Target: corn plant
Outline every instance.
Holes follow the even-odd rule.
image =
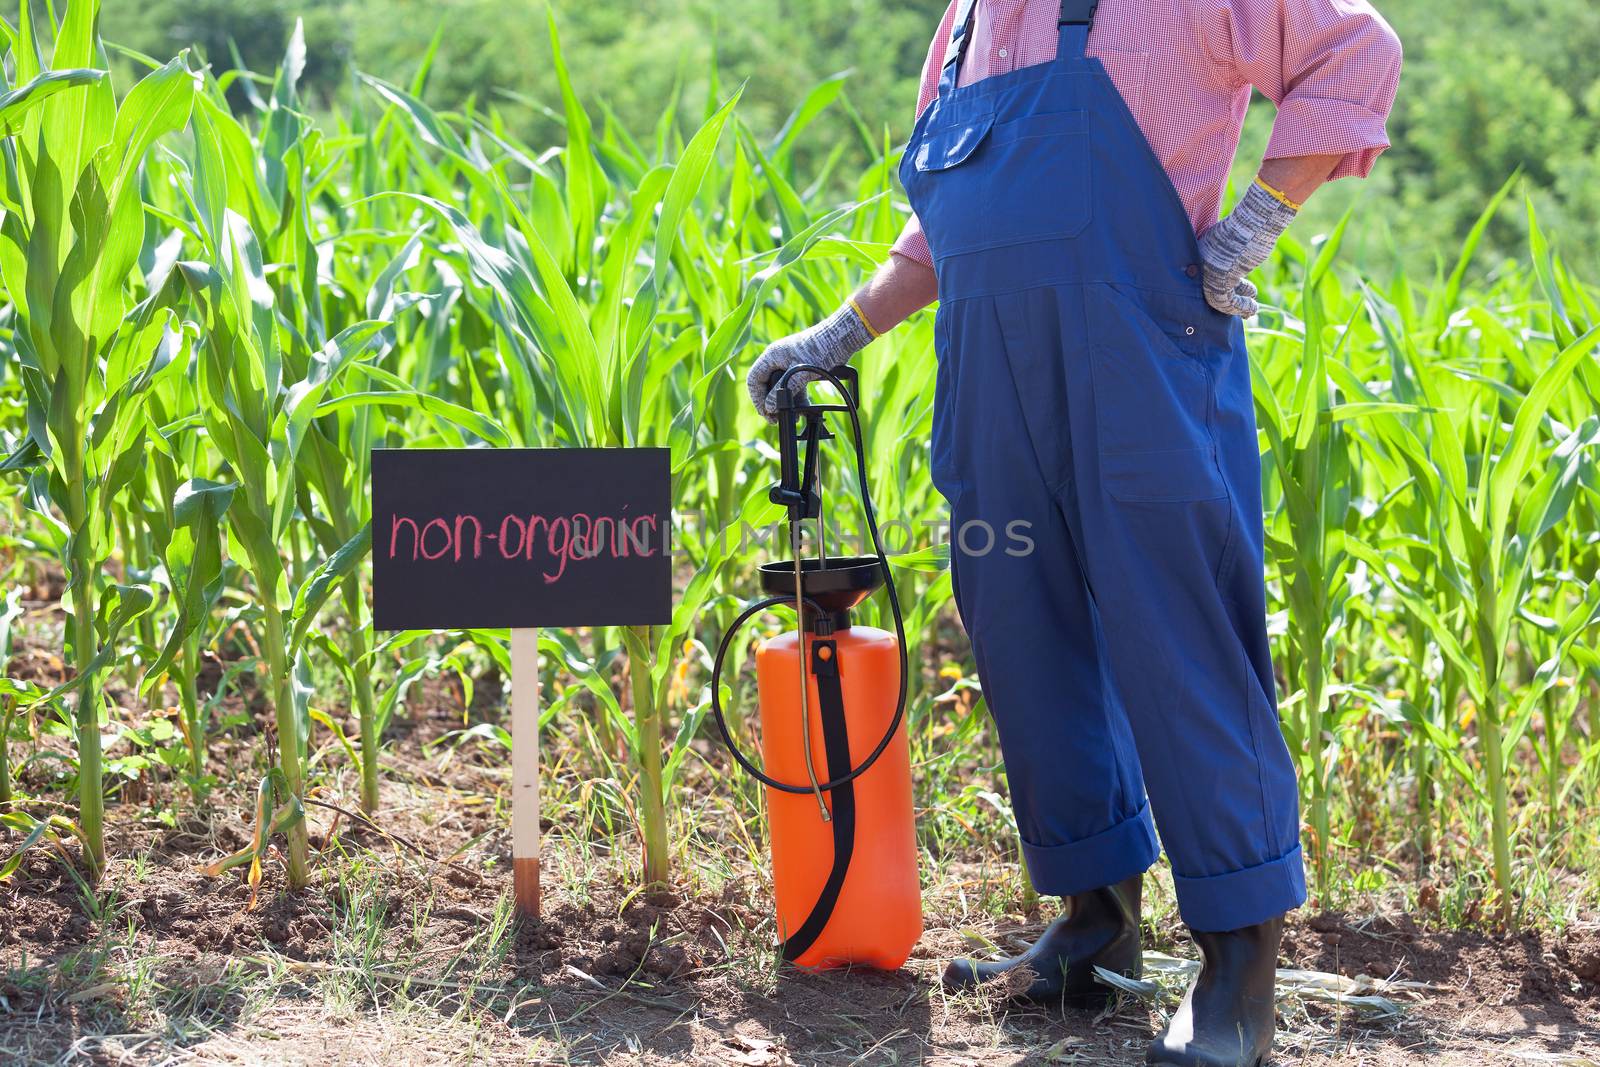
[[[301,764],[309,738],[309,722],[299,711],[291,681],[290,609],[313,616],[330,583],[356,564],[364,550],[364,528],[348,551],[335,552],[324,566],[307,576],[300,595],[291,594],[288,574],[279,550],[293,517],[295,459],[305,428],[328,385],[380,335],[382,324],[362,323],[338,334],[311,359],[306,379],[292,384],[283,379],[288,362],[280,349],[270,290],[264,280],[255,239],[238,215],[225,214],[217,230],[207,230],[219,269],[189,262],[181,267],[203,312],[207,343],[201,353],[199,379],[208,402],[204,410],[208,431],[239,483],[227,515],[230,543],[238,545],[249,567],[261,613],[267,673],[277,724],[278,780],[287,805],[301,806],[304,792]],[[304,825],[298,820],[289,825],[289,873],[292,888],[306,882]],[[319,589],[318,603],[308,604],[306,589]]]
[[[1353,559],[1343,544],[1352,517],[1353,479],[1349,443],[1341,422],[1367,409],[1354,404],[1334,404],[1325,360],[1338,360],[1340,350],[1325,354],[1323,299],[1319,291],[1337,252],[1344,228],[1341,224],[1305,270],[1301,306],[1304,317],[1301,358],[1288,365],[1297,371],[1287,412],[1280,406],[1271,380],[1261,366],[1255,367],[1255,405],[1281,500],[1267,539],[1281,576],[1293,636],[1288,671],[1302,686],[1284,705],[1283,727],[1293,752],[1301,756],[1301,775],[1310,797],[1313,864],[1319,896],[1328,894],[1332,853],[1330,798],[1332,771],[1329,702],[1333,653],[1351,594],[1349,579]],[[1341,342],[1351,337],[1348,329],[1341,333]]]
[[[1509,922],[1513,914],[1506,720],[1509,650],[1524,628],[1519,613],[1533,575],[1538,543],[1563,519],[1598,428],[1593,421],[1560,432],[1553,449],[1545,439],[1550,408],[1600,341],[1600,329],[1594,329],[1564,345],[1524,392],[1490,391],[1486,402],[1511,408],[1509,431],[1496,419],[1471,419],[1466,425],[1482,435],[1472,446],[1478,460],[1476,477],[1470,476],[1468,447],[1435,379],[1441,374],[1405,351],[1400,354],[1428,399],[1431,439],[1426,446],[1410,432],[1394,432],[1389,440],[1407,455],[1422,499],[1429,504],[1437,524],[1436,556],[1443,580],[1440,589],[1448,608],[1442,613],[1382,554],[1357,543],[1351,549],[1382,573],[1417,619],[1422,620],[1441,653],[1461,671],[1475,706],[1487,786],[1494,878],[1500,892],[1500,917]],[[1518,344],[1508,333],[1494,337],[1501,344]],[[1486,398],[1468,396],[1469,412]],[[1529,475],[1554,458],[1529,485]]]
[[[223,152],[222,128],[233,121],[213,96],[203,96],[197,112],[192,197],[196,229],[208,262],[184,262],[177,267],[200,314],[205,340],[198,363],[202,417],[208,433],[239,485],[228,511],[229,538],[248,562],[260,610],[268,680],[277,722],[278,784],[287,808],[300,808],[305,793],[301,764],[308,737],[308,722],[297,713],[291,678],[288,610],[295,604],[281,551],[294,515],[296,457],[317,406],[333,380],[355,360],[371,354],[385,324],[362,322],[344,330],[311,356],[303,353],[304,334],[285,328],[286,314],[265,275],[260,244],[246,219],[229,208],[230,197],[246,198],[254,188],[255,176]],[[288,826],[289,885],[297,888],[307,881],[305,828],[301,820],[272,815],[270,822]]]
[[[5,221],[0,226],[0,267],[19,322],[15,337],[28,402],[29,448],[36,463],[36,500],[49,500],[65,529],[71,654],[76,667],[79,815],[92,871],[104,862],[99,694],[94,675],[115,653],[98,630],[100,569],[110,552],[113,499],[141,461],[147,433],[141,399],[158,375],[175,369],[178,344],[159,293],[135,305],[133,275],[144,231],[139,187],[146,155],[160,138],[186,126],[197,82],[181,56],[138,81],[118,106],[96,32],[98,4],[77,0],[68,7],[57,34],[50,71],[41,70],[40,42],[25,2],[10,55],[22,87],[10,93],[5,109]],[[106,598],[132,605],[132,590]]]
[[[189,788],[195,800],[201,800],[205,792],[208,731],[206,716],[202,714],[196,683],[201,650],[224,581],[223,534],[226,517],[236,486],[197,478],[185,481],[172,491],[159,528],[165,575],[176,609],[165,643],[146,672],[150,689],[170,674],[177,685],[180,703],[180,728],[189,751]],[[158,462],[158,467],[170,470],[170,465]]]
[[[1574,665],[1574,647],[1600,623],[1600,578],[1584,583],[1572,576],[1558,579],[1552,599],[1555,616],[1533,618],[1528,610],[1522,613],[1525,621],[1539,632],[1538,648],[1544,658],[1537,664],[1510,720],[1509,735],[1513,743],[1527,732],[1536,711],[1542,719],[1542,743],[1535,747],[1544,794],[1547,837],[1552,841],[1560,840],[1561,814],[1567,807],[1567,801],[1589,768],[1582,758],[1570,770],[1564,763],[1563,752],[1576,733],[1576,711],[1584,690],[1564,671]],[[1569,583],[1583,590],[1582,596],[1567,595]]]

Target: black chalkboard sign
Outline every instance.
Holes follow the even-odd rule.
[[[666,624],[671,616],[670,451],[663,448],[611,449],[377,449],[372,454],[372,551],[374,570],[374,624],[382,630]]]

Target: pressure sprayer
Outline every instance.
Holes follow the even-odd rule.
[[[908,745],[903,724],[909,674],[902,612],[871,504],[859,412],[859,381],[853,368],[788,367],[779,380],[780,477],[769,497],[787,509],[793,560],[759,567],[761,590],[769,595],[747,606],[728,629],[717,651],[711,684],[712,711],[722,737],[738,765],[767,786],[775,902],[785,959],[805,968],[864,965],[893,970],[905,962],[922,929]],[[797,628],[762,642],[756,658],[763,769],[750,762],[731,735],[719,700],[725,654],[742,627],[759,613],[786,605],[796,610]],[[852,424],[862,507],[875,556],[829,558],[820,489],[821,446],[832,437],[824,421],[829,412],[846,412]],[[850,611],[883,585],[897,632],[852,624]],[[844,404],[815,404],[788,389],[794,374],[811,373],[837,387]],[[802,559],[803,523],[817,520],[817,558]]]

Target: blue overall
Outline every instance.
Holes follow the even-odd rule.
[[[1295,774],[1279,725],[1266,625],[1260,464],[1242,323],[1209,308],[1202,295],[1196,237],[1179,196],[1100,62],[1085,54],[1093,4],[1064,0],[1057,59],[957,87],[957,71],[971,33],[971,1],[954,29],[937,96],[915,124],[899,173],[933,252],[940,303],[936,318],[937,377],[931,458],[932,479],[952,507],[952,567],[956,600],[997,727],[1027,868],[1039,892],[1066,896],[1117,882],[1151,866],[1159,854],[1151,810],[1172,865],[1182,918],[1197,931],[1224,931],[1255,924],[1298,906],[1305,898]]]

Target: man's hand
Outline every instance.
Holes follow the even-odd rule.
[[[779,396],[775,387],[777,378],[792,365],[807,364],[831,370],[847,362],[851,356],[872,341],[875,335],[853,302],[844,305],[825,320],[801,332],[784,337],[768,346],[752,367],[747,377],[747,388],[753,404],[769,421],[777,421]],[[806,384],[817,379],[818,375],[801,372],[790,379],[790,393],[795,394],[802,392]]]
[[[796,364],[810,364],[832,370],[848,361],[853,354],[937,298],[937,277],[931,266],[898,253],[890,255],[869,280],[834,314],[815,326],[772,343],[757,360],[747,376],[747,388],[754,406],[770,421],[776,421],[778,397],[772,387],[783,371]],[[791,392],[800,391],[816,375],[797,374],[791,382]]]
[[[1258,181],[1252,185],[1231,214],[1201,235],[1199,246],[1202,261],[1204,294],[1209,306],[1222,313],[1246,318],[1257,314],[1256,288],[1246,277],[1268,258],[1278,239],[1298,214],[1298,208],[1270,192]]]

